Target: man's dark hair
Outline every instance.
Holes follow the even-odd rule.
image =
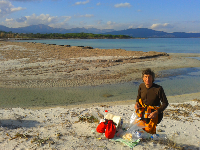
[[[146,68],[148,69],[143,70],[142,75],[142,79],[144,76],[145,75],[151,75],[153,79],[153,83],[155,78],[155,74],[150,68]]]

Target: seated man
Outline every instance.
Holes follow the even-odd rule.
[[[145,126],[144,130],[149,133],[154,134],[156,133],[156,125],[161,121],[163,116],[163,112],[166,108],[168,105],[168,101],[165,94],[163,89],[162,86],[153,83],[154,81],[155,76],[154,72],[150,69],[148,68],[142,72],[142,78],[144,82],[139,85],[138,93],[135,106],[136,112],[139,117],[141,117],[141,120],[139,120],[144,122],[146,127]]]

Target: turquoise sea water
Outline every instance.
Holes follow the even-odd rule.
[[[173,53],[200,53],[200,38],[151,38],[147,39],[64,39],[44,40],[19,40],[16,42],[34,42],[50,44],[64,45],[79,46],[90,46],[94,48],[107,49],[113,49],[113,48],[117,49],[121,48],[130,51],[145,51],[143,52],[152,51],[162,52]]]
[[[57,87],[49,88],[10,89],[0,88],[0,99],[1,107],[46,107],[72,105],[86,103],[100,102],[109,101],[117,101],[135,99],[137,95],[138,86],[143,81],[135,81],[124,83],[108,85],[92,86],[81,87],[73,88],[61,88]],[[91,46],[95,48],[120,48],[128,50],[147,51],[157,51],[171,53],[200,53],[200,39],[166,39],[130,39],[126,40],[124,39],[108,40],[104,39],[100,40],[51,40],[19,41],[20,42],[38,42],[50,44],[64,45],[81,46]],[[167,70],[162,72],[163,74],[167,73],[172,75],[170,77],[162,78],[157,78],[155,82],[163,87],[167,96],[177,95],[200,92],[200,68],[187,68]],[[104,97],[105,94],[113,95],[110,97]],[[197,56],[192,59],[198,59],[200,60]]]

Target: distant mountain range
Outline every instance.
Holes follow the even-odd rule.
[[[10,32],[11,30],[14,33],[32,33],[34,34],[39,33],[43,34],[50,33],[63,33],[61,34],[70,33],[82,33],[80,32],[89,33],[99,34],[102,33],[115,31],[112,29],[102,29],[102,30],[94,28],[87,28],[89,29],[83,28],[75,28],[69,29],[57,28],[53,28],[46,25],[40,24],[38,25],[33,25],[25,27],[15,28],[9,28],[5,26],[1,25],[0,26],[0,31]]]
[[[123,34],[124,35],[128,35],[133,37],[146,38],[200,38],[200,33],[193,33],[177,32],[169,33],[161,31],[156,31],[151,29],[145,28],[137,28],[135,29],[129,29],[118,31],[114,31],[108,32],[105,34],[119,35]]]
[[[193,33],[177,32],[169,33],[161,31],[158,31],[146,28],[143,28],[129,29],[117,31],[113,29],[104,29],[88,28],[89,29],[83,28],[75,28],[69,29],[57,28],[53,28],[46,25],[40,24],[38,25],[33,25],[25,27],[15,28],[9,28],[5,26],[1,25],[0,26],[0,31],[10,32],[10,31],[14,33],[32,33],[34,34],[39,33],[44,34],[55,33],[59,33],[63,34],[68,33],[79,33],[83,32],[85,33],[102,34],[121,35],[127,35],[132,37],[143,38],[200,38],[200,33]]]

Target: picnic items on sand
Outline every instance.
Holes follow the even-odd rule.
[[[106,112],[108,112],[107,110],[105,111],[106,113],[104,117],[104,120],[101,120],[99,125],[97,126],[96,131],[100,133],[105,133],[106,138],[110,139],[113,138],[114,138],[116,131],[117,127],[118,127],[121,120],[121,117],[120,116],[116,116],[112,114]]]
[[[106,128],[105,134],[106,138],[110,139],[113,138],[114,138],[116,132],[116,128],[112,120],[108,120],[107,123],[108,121]]]
[[[96,131],[99,133],[105,133],[105,131],[107,126],[108,125],[104,123],[106,122],[99,122],[101,123],[97,126]]]
[[[116,124],[116,128],[117,127],[121,125],[121,117],[119,116],[117,116],[107,112],[105,116],[104,115],[104,119],[109,120],[114,120],[112,121]]]
[[[97,126],[96,131],[99,133],[105,133],[106,138],[110,139],[114,137],[116,132],[116,128],[113,121],[111,120],[105,120],[105,122],[102,122]]]
[[[97,126],[96,131],[99,133],[105,133],[105,135],[108,139],[113,138],[116,134],[116,137],[121,137],[124,139],[130,140],[135,139],[149,137],[147,138],[151,137],[151,135],[146,133],[142,128],[144,128],[146,127],[144,122],[140,121],[139,123],[138,120],[139,120],[137,114],[134,112],[131,117],[130,122],[131,123],[124,123],[123,125],[123,121],[121,117],[119,116],[114,115],[110,113],[109,114],[107,110],[106,109],[106,113],[103,120],[101,120],[99,125]]]
[[[106,111],[105,116],[104,114],[104,119],[102,119],[96,129],[97,132],[100,133],[105,133],[105,137],[108,139],[112,139],[112,141],[119,142],[121,142],[130,147],[134,147],[135,146],[139,143],[140,139],[149,139],[153,137],[152,134],[146,132],[144,129],[146,126],[145,122],[141,121],[139,121],[140,119],[134,110],[133,113],[131,117],[130,116],[130,121],[123,121],[123,119],[119,116],[114,115]]]

